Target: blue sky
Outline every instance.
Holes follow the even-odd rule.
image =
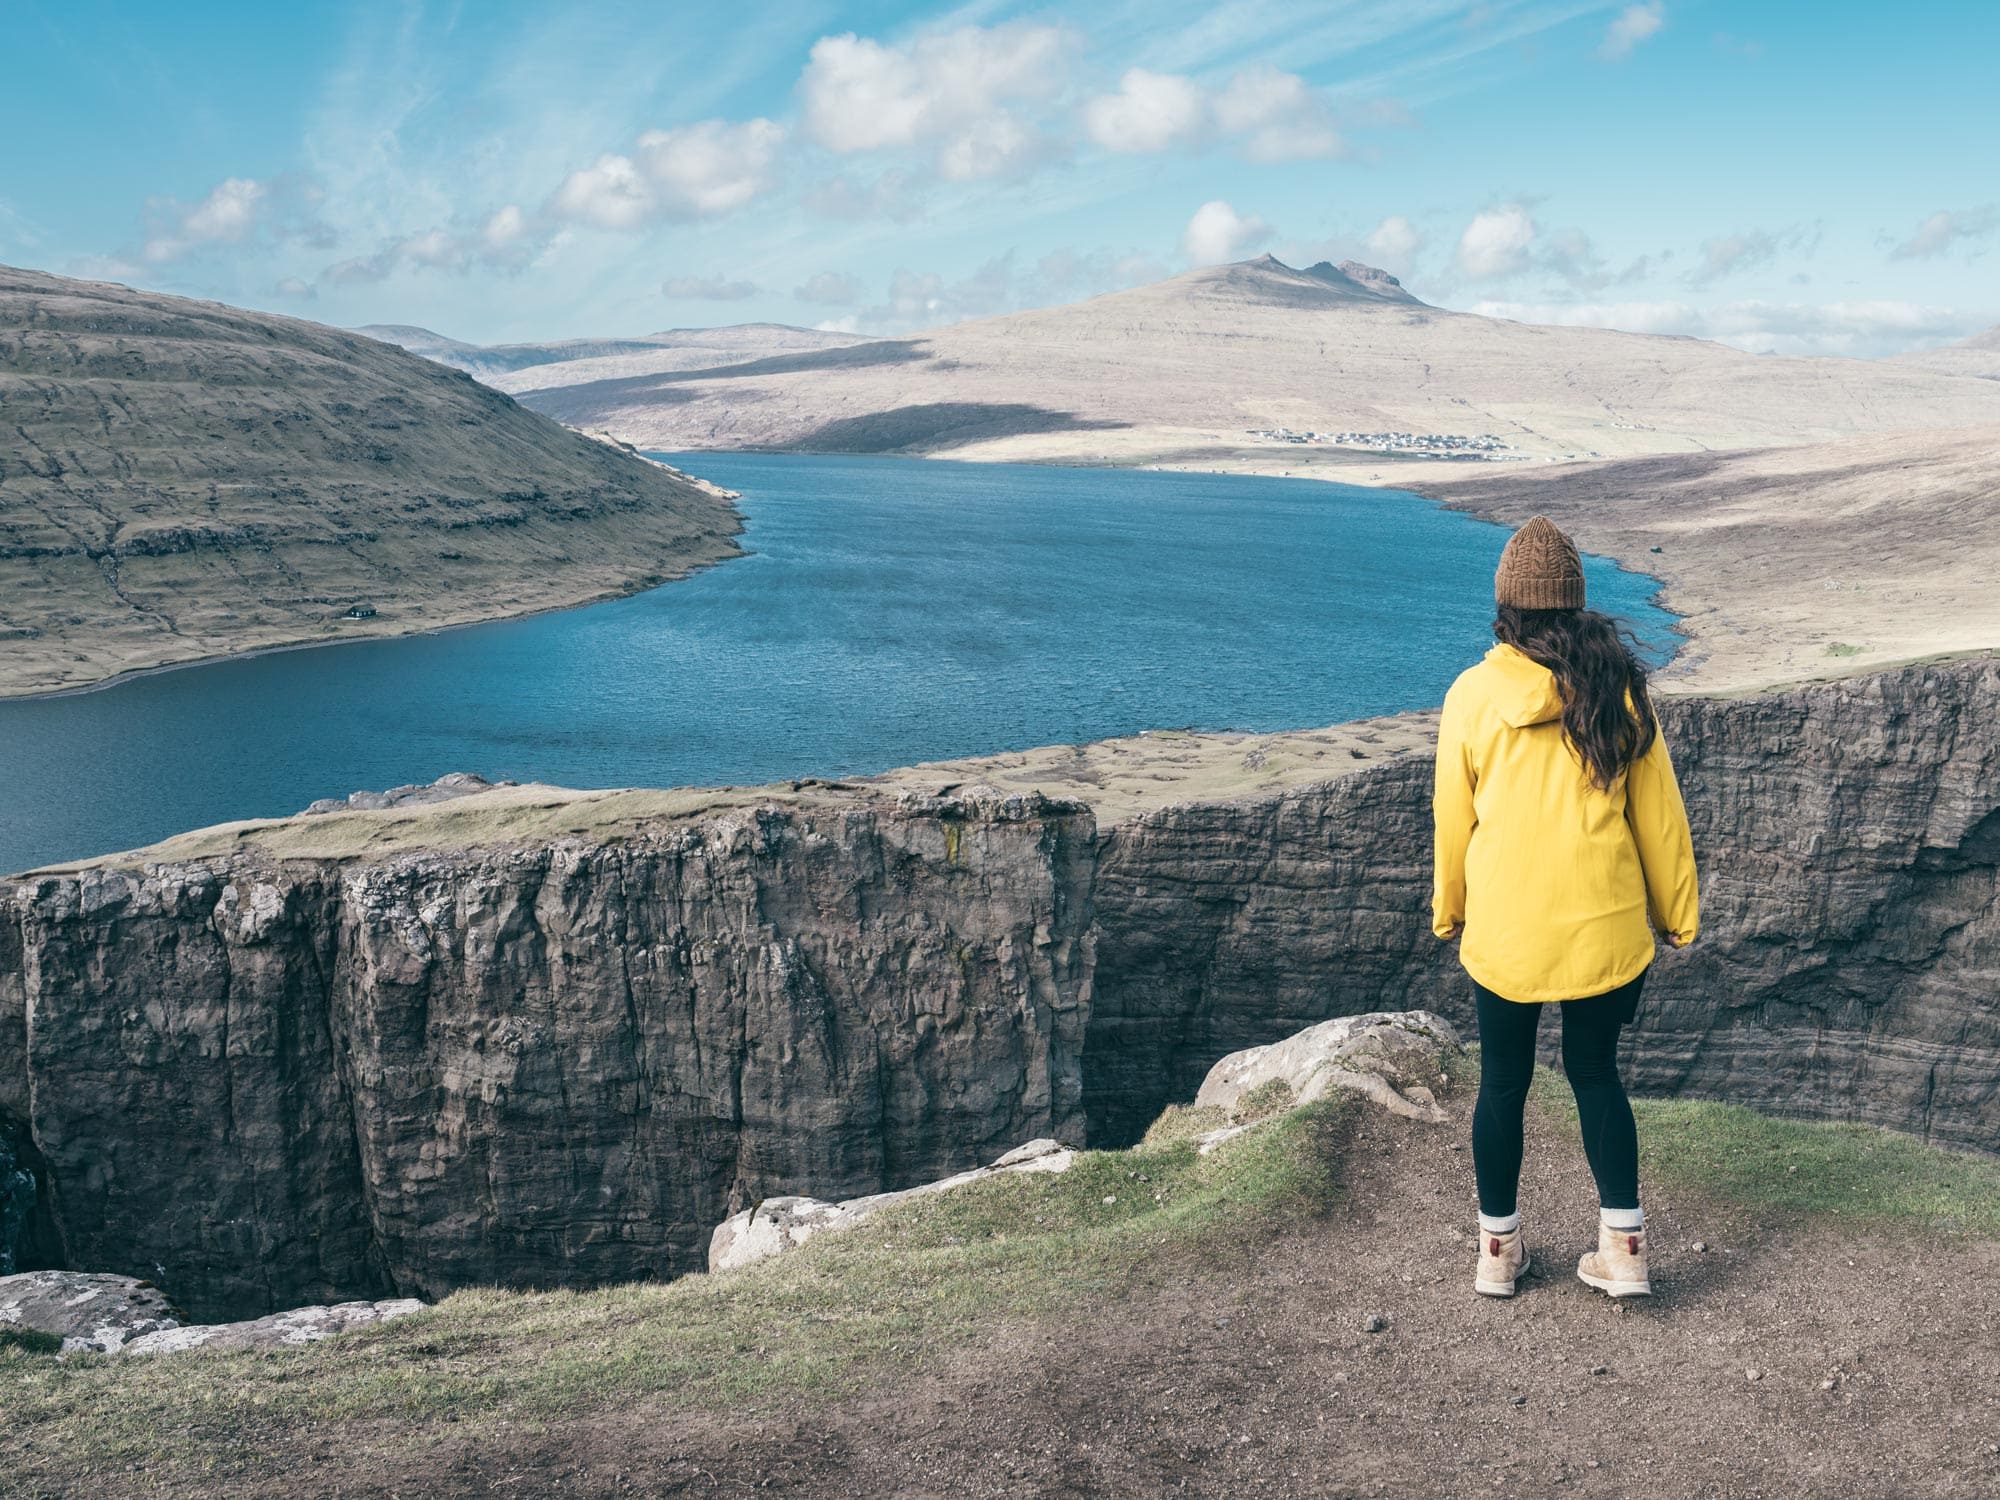
[[[410,322],[478,343],[769,319],[887,333],[1077,297],[1268,249],[1293,263],[1349,255],[1391,268],[1427,301],[1519,317],[1699,334],[1758,350],[1871,355],[1945,341],[2000,321],[2000,5],[1537,0],[1105,0],[1087,5],[853,3],[759,0],[737,5],[460,3],[117,4],[94,0],[0,0],[0,19],[15,53],[0,111],[0,260],[295,313],[333,323]]]

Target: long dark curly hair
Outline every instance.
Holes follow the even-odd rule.
[[[1586,609],[1533,610],[1501,605],[1493,624],[1494,637],[1553,672],[1563,705],[1562,722],[1565,737],[1580,758],[1592,784],[1607,792],[1628,767],[1649,750],[1659,730],[1647,691],[1647,671],[1632,648],[1637,641],[1612,618]]]

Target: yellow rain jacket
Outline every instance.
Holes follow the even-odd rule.
[[[1504,643],[1458,677],[1444,701],[1436,766],[1434,932],[1445,939],[1462,925],[1461,962],[1474,979],[1498,995],[1520,1002],[1558,1001],[1602,994],[1638,977],[1654,956],[1653,927],[1682,947],[1698,930],[1697,877],[1685,809],[1663,736],[1606,792],[1594,787],[1560,727],[1562,704],[1552,672]]]

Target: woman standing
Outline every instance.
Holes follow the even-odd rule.
[[[1647,693],[1646,674],[1609,618],[1585,609],[1585,584],[1578,549],[1559,528],[1538,515],[1508,541],[1496,577],[1495,647],[1456,680],[1444,703],[1436,765],[1434,930],[1440,938],[1462,937],[1460,957],[1474,984],[1483,1074],[1472,1121],[1482,1247],[1474,1285],[1481,1294],[1509,1297],[1530,1263],[1517,1206],[1525,1105],[1542,1007],[1553,1003],[1561,1011],[1563,1056],[1600,1202],[1599,1248],[1579,1261],[1579,1278],[1617,1298],[1651,1293],[1639,1195],[1636,1126],[1615,1062],[1620,1031],[1634,1016],[1658,931],[1676,948],[1691,942],[1698,928],[1697,878],[1684,804]]]

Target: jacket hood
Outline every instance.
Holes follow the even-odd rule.
[[[1564,707],[1553,673],[1509,645],[1496,643],[1486,656],[1488,686],[1494,708],[1509,727],[1522,728],[1559,719]]]

